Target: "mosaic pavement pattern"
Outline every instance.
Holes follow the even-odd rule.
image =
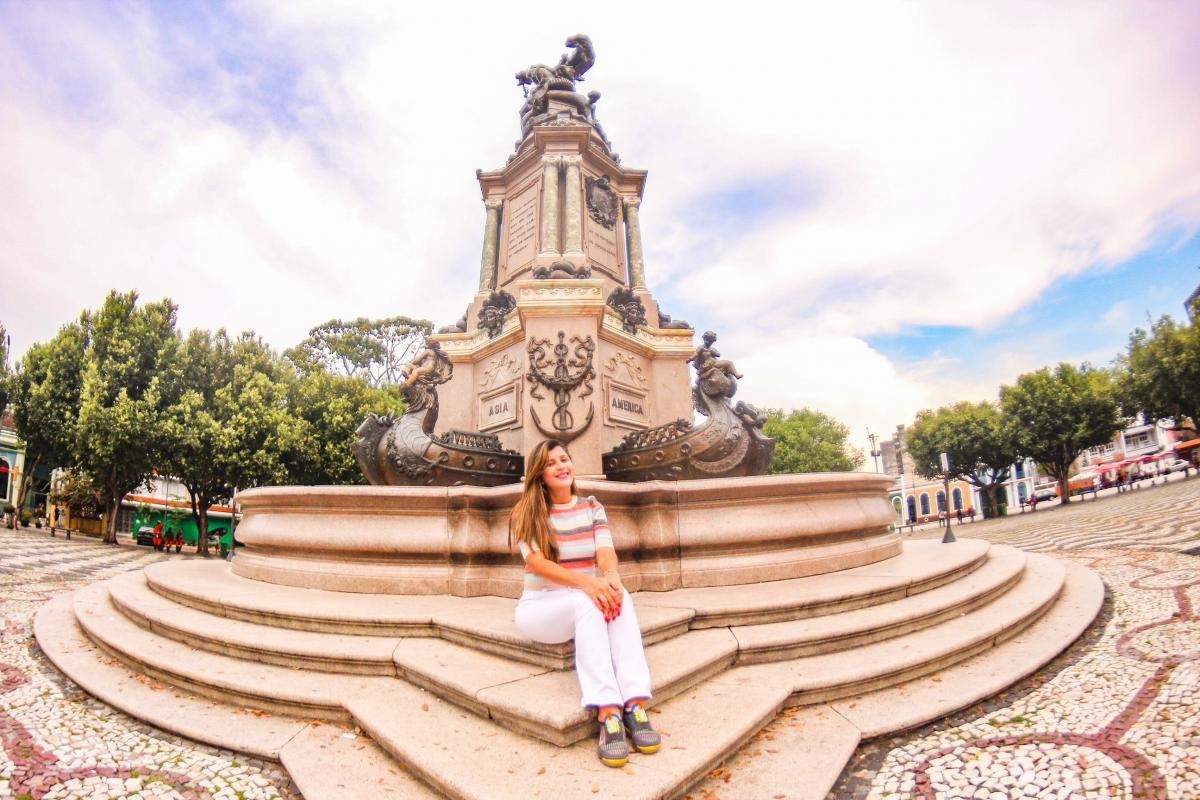
[[[32,619],[40,605],[52,596],[167,558],[188,558],[131,545],[107,546],[85,537],[51,538],[47,530],[0,530],[0,798],[59,800],[98,798],[217,800],[263,800],[301,797],[280,765],[198,744],[145,725],[94,700],[54,669],[41,653],[32,635]]]
[[[1097,624],[1076,644],[1038,674],[985,703],[915,731],[862,744],[829,796],[839,800],[926,799],[975,800],[1133,798],[1200,798],[1200,502],[1200,477],[1144,489],[958,528],[959,536],[987,539],[1078,561],[1100,572],[1109,588],[1110,598]],[[127,545],[108,547],[87,539],[53,539],[44,531],[0,531],[0,797],[64,800],[76,798],[289,798],[300,797],[279,765],[193,743],[142,724],[89,698],[48,664],[31,636],[32,616],[48,597],[170,556]],[[737,772],[769,745],[775,727],[789,724],[786,713],[691,795],[697,800],[736,796]],[[941,537],[936,527],[905,538]]]

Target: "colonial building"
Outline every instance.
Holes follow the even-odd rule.
[[[917,473],[915,463],[906,448],[906,427],[899,424],[891,439],[882,441],[880,447],[885,472],[897,478],[889,496],[898,518],[905,524],[913,520],[919,522],[937,519],[939,511],[946,507],[945,486],[941,480],[925,478]],[[998,502],[1006,511],[1023,507],[1038,485],[1046,480],[1038,471],[1033,459],[1024,459],[1011,465],[1008,479],[1001,484]],[[950,483],[951,494],[949,508],[952,514],[957,511],[984,513],[987,506],[986,493],[966,481],[958,480]]]
[[[891,439],[881,442],[880,449],[884,467],[884,472],[896,478],[897,482],[888,495],[900,524],[919,523],[937,520],[941,511],[947,511],[953,515],[958,511],[980,513],[983,506],[973,497],[971,484],[961,480],[950,482],[950,497],[947,504],[946,485],[942,480],[925,478],[917,473],[916,466],[906,447],[906,430],[904,425],[898,425]]]

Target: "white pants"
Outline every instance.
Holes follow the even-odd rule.
[[[581,689],[583,706],[619,706],[634,698],[650,698],[651,684],[638,622],[629,593],[624,591],[621,615],[607,624],[603,614],[583,591],[571,588],[524,592],[519,600],[514,621],[523,635],[537,642],[555,644],[574,639],[576,670]]]

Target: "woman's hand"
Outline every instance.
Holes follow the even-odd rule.
[[[619,580],[613,581],[606,577],[592,577],[588,576],[581,587],[605,617],[605,620],[610,622],[620,614],[623,597],[623,592]]]
[[[618,617],[621,613],[622,604],[625,590],[621,582],[619,574],[614,570],[604,572],[601,578],[610,588],[614,594],[615,600],[615,604],[612,608],[611,614],[607,616],[606,621],[610,622]]]

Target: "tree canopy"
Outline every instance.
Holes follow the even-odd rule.
[[[1001,408],[1012,429],[1021,453],[1031,457],[1058,480],[1063,504],[1069,502],[1068,474],[1071,464],[1084,450],[1109,442],[1122,424],[1110,375],[1087,364],[1077,367],[1064,362],[1052,370],[1048,367],[1019,376],[1016,385],[1001,387]]]
[[[807,408],[787,412],[777,409],[768,409],[766,422],[763,429],[765,434],[776,440],[775,449],[770,468],[771,474],[841,471],[851,471],[862,465],[865,457],[860,450],[847,446],[848,428],[829,415]]]
[[[17,506],[22,507],[34,472],[42,465],[56,467],[71,464],[81,400],[86,342],[86,334],[81,324],[73,323],[63,327],[53,339],[46,343],[30,346],[11,379],[14,426],[26,449],[26,476],[18,490]]]
[[[996,404],[988,402],[973,403],[964,401],[946,407],[920,411],[907,433],[907,448],[920,474],[928,478],[941,477],[940,453],[948,453],[951,465],[949,479],[962,479],[984,491],[987,497],[990,516],[998,513],[998,488],[1009,477],[1011,466],[1021,455],[1012,426],[1008,425]]]
[[[304,442],[288,465],[289,482],[304,485],[352,484],[364,483],[364,479],[350,446],[357,438],[357,430],[369,413],[384,415],[404,414],[405,404],[396,386],[374,387],[360,379],[318,371],[303,375],[290,385],[289,402],[293,414],[302,421]]]
[[[117,514],[124,496],[146,482],[162,459],[165,442],[161,413],[171,398],[165,397],[163,376],[171,372],[178,347],[178,337],[175,329],[176,307],[169,299],[139,306],[137,292],[120,293],[112,291],[99,311],[83,313],[80,323],[87,333],[80,411],[74,444],[74,463],[90,474],[103,493],[107,516],[106,543],[116,543]]]
[[[303,374],[319,368],[332,374],[364,379],[369,385],[376,387],[395,385],[401,382],[401,370],[421,346],[424,336],[432,331],[432,323],[427,320],[415,320],[405,316],[395,316],[377,320],[361,318],[350,321],[334,319],[312,328],[304,341],[286,352],[285,356],[294,362]]]
[[[350,447],[368,413],[402,415],[405,407],[395,382],[404,363],[431,328],[430,322],[398,316],[382,320],[331,321],[314,329],[307,340],[282,358],[251,331],[232,338],[224,331],[194,330],[183,339],[176,330],[176,306],[168,299],[142,305],[135,291],[121,293],[112,290],[99,309],[82,312],[78,322],[64,326],[51,341],[32,345],[9,377],[4,351],[8,342],[0,326],[0,401],[11,388],[15,423],[26,448],[30,474],[38,463],[66,470],[56,498],[82,510],[98,499],[109,518],[105,541],[115,542],[117,513],[125,496],[159,473],[178,478],[188,489],[198,530],[207,530],[207,509],[239,489],[266,484],[342,484],[364,482]],[[206,551],[207,539],[201,535],[199,548]]]
[[[287,481],[286,462],[300,445],[302,424],[288,412],[287,384],[295,379],[290,368],[252,332],[232,340],[223,329],[214,333],[194,329],[182,343],[174,372],[177,383],[172,393],[177,399],[163,412],[164,441],[163,469],[187,487],[197,531],[208,531],[208,510],[215,502],[230,501],[234,487],[246,488],[266,483]],[[209,546],[206,535],[198,538],[198,553],[206,554]]]
[[[1127,350],[1117,358],[1118,394],[1124,413],[1131,417],[1140,413],[1147,422],[1170,419],[1178,426],[1200,423],[1200,320],[1200,298],[1195,302],[1192,322],[1179,323],[1167,314],[1151,324],[1150,329],[1137,328],[1131,333]]]

